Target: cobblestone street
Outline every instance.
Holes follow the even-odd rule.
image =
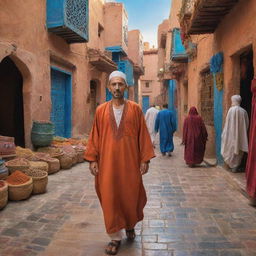
[[[148,201],[145,211],[145,218],[143,222],[138,224],[136,228],[137,237],[135,242],[129,244],[124,240],[118,255],[141,256],[202,256],[221,256],[256,255],[256,210],[248,205],[247,199],[240,192],[222,168],[208,168],[204,166],[191,169],[186,166],[183,160],[183,149],[178,138],[175,138],[176,147],[172,157],[163,157],[157,151],[157,157],[152,161],[149,173],[144,177],[144,181],[148,196]],[[0,256],[30,256],[34,255],[51,256],[97,256],[104,255],[104,249],[109,239],[105,234],[102,214],[94,188],[94,181],[88,170],[88,163],[78,165],[70,170],[62,171],[49,177],[48,193],[31,197],[28,201],[18,202],[10,202],[4,210],[0,212]]]

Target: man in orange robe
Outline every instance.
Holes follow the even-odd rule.
[[[95,175],[95,186],[103,211],[106,229],[111,239],[105,251],[107,255],[116,255],[122,239],[122,230],[125,229],[128,240],[133,240],[135,236],[134,228],[137,222],[143,220],[143,209],[147,200],[142,178],[143,174],[147,173],[150,159],[154,157],[154,151],[141,108],[134,102],[124,99],[124,92],[127,88],[126,78],[125,74],[119,71],[115,71],[110,74],[108,88],[112,95],[112,100],[101,105],[97,108],[93,126],[90,135],[85,154],[85,159],[90,162],[90,169],[92,174]]]

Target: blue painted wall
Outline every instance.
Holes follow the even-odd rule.
[[[176,110],[175,101],[178,99],[175,99],[176,93],[175,93],[177,89],[177,85],[176,80],[169,80],[168,83],[168,109],[173,111],[175,113],[176,119],[176,128],[178,123],[177,116],[177,108]]]
[[[72,79],[71,74],[66,73],[61,71],[57,68],[51,67],[51,99],[52,103],[51,116],[51,120],[54,124],[55,128],[55,135],[64,137],[68,138],[71,137],[72,125]]]

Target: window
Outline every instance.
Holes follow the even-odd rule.
[[[98,37],[101,37],[102,32],[104,31],[104,27],[99,23],[98,24]]]
[[[148,82],[146,82],[145,85],[146,88],[149,88],[150,87],[150,83]]]

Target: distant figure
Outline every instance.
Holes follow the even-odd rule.
[[[206,143],[208,136],[208,134],[204,123],[201,117],[198,113],[196,108],[195,107],[191,107],[189,111],[189,116],[185,119],[183,129],[183,137],[182,142],[185,146],[184,158],[186,162],[186,164],[190,166],[190,167],[194,167],[194,165],[199,164],[203,161],[205,150]]]
[[[156,117],[159,111],[155,107],[155,105],[153,105],[146,111],[145,118],[147,126],[151,139],[153,145],[155,148],[155,140],[156,136],[155,127],[155,123]]]
[[[168,110],[168,104],[164,104],[163,106],[163,110],[159,111],[156,118],[155,126],[155,130],[156,134],[159,130],[160,136],[160,150],[163,156],[167,154],[168,152],[168,156],[171,156],[171,151],[172,153],[174,149],[173,138],[173,134],[176,130],[176,120],[175,115],[172,111]]]
[[[254,206],[256,206],[256,158],[255,154],[256,150],[256,78],[253,78],[251,86],[251,90],[253,94],[252,103],[251,116],[251,120],[249,138],[249,148],[247,161],[246,168],[247,190],[247,192],[250,197],[250,204]]]
[[[244,152],[248,152],[248,139],[247,132],[249,124],[249,120],[247,112],[240,106],[241,100],[242,100],[240,95],[234,95],[231,97],[232,105],[227,114],[224,128],[222,134],[221,153],[223,157],[226,164],[235,172],[238,168],[241,162]]]
[[[160,106],[156,105],[155,107],[157,110],[161,110]]]

